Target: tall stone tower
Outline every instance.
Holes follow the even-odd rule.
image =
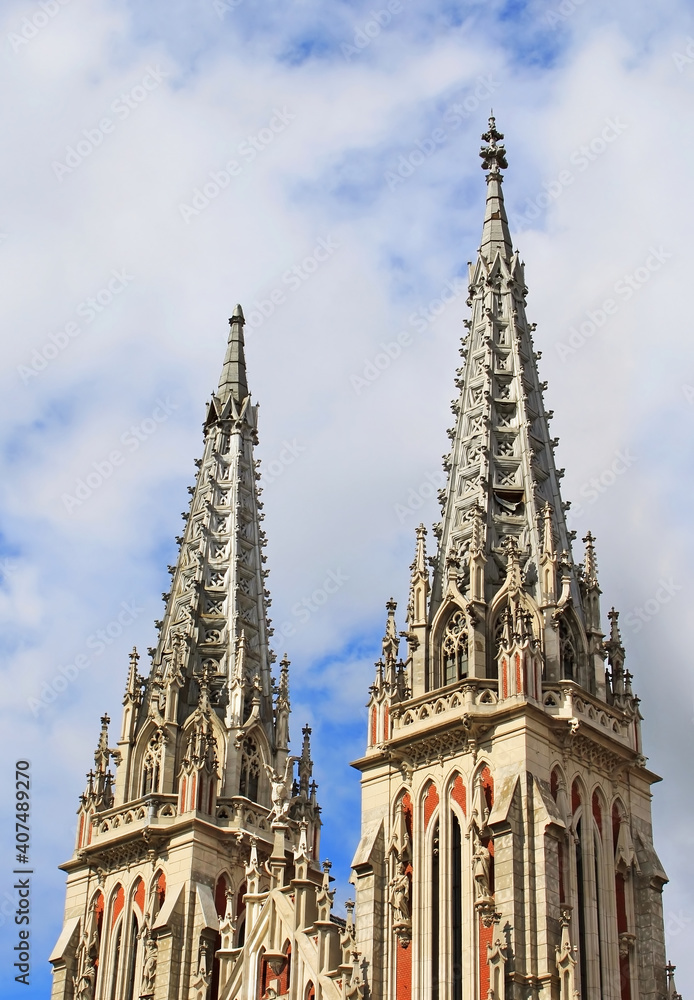
[[[648,769],[641,749],[639,700],[634,694],[614,609],[603,632],[594,537],[586,534],[583,563],[574,562],[554,449],[532,338],[534,326],[527,321],[524,267],[511,242],[501,190],[506,155],[492,117],[481,154],[488,184],[481,246],[468,274],[471,314],[462,344],[450,453],[443,457],[449,480],[440,495],[444,515],[435,529],[436,557],[427,559],[425,526],[418,527],[404,632],[397,633],[394,604],[390,601],[382,655],[370,693],[367,754],[354,764],[362,773],[362,837],[354,861],[357,907],[357,946],[368,969],[371,1000],[653,1000],[676,995],[671,973],[667,981],[661,894],[666,878],[652,844],[650,786],[659,778]],[[399,635],[407,641],[406,659],[399,660]]]
[[[277,685],[273,677],[262,518],[253,449],[257,439],[257,407],[250,402],[244,354],[243,315],[240,305],[231,319],[228,346],[219,385],[208,406],[204,429],[204,448],[183,533],[169,594],[147,677],[140,675],[137,651],[131,654],[119,740],[111,748],[105,715],[86,789],[80,800],[75,854],[63,867],[68,874],[65,926],[51,958],[54,967],[53,1000],[131,1000],[142,997],[216,1000],[231,964],[245,940],[247,908],[261,884],[267,862],[276,884],[283,884],[286,865],[294,872],[290,847],[302,855],[304,880],[321,887],[323,878],[317,866],[320,824],[307,728],[300,758],[289,757],[289,662],[282,660]]]

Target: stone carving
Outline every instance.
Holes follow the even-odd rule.
[[[398,861],[395,876],[389,883],[390,897],[390,903],[394,910],[395,921],[394,926],[410,925],[410,883],[404,861]]]
[[[472,858],[473,866],[473,874],[477,899],[486,899],[491,896],[490,887],[491,857],[489,850],[480,841]]]
[[[284,775],[282,775],[268,764],[263,764],[271,783],[271,795],[272,807],[270,815],[271,821],[279,822],[287,817],[291,801],[292,778],[293,764],[300,759],[294,756],[289,756],[285,763]]]
[[[96,977],[96,969],[93,958],[89,957],[85,967],[79,978],[73,978],[75,990],[75,1000],[93,1000]]]
[[[143,964],[141,997],[148,997],[153,995],[155,986],[157,962],[157,942],[147,933],[144,944],[145,948]]]

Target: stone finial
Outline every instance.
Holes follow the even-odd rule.
[[[595,539],[589,530],[583,540],[585,545],[584,574],[585,581],[589,585],[597,585],[597,562],[594,543]]]
[[[386,602],[387,618],[385,633],[382,643],[383,656],[386,664],[392,664],[397,660],[399,648],[399,640],[395,620],[395,612],[398,604],[391,598]]]
[[[481,138],[487,145],[482,147],[480,151],[480,156],[483,159],[482,168],[496,173],[508,167],[508,163],[506,157],[506,151],[503,145],[499,145],[499,141],[504,139],[504,135],[496,130],[495,118],[492,114],[488,121],[488,131],[482,134]]]

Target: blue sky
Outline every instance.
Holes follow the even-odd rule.
[[[689,791],[694,695],[688,660],[694,375],[690,316],[694,57],[694,12],[688,3],[571,2],[390,4],[355,3],[191,2],[56,4],[2,4],[3,83],[0,230],[3,317],[0,385],[0,629],[2,656],[2,788],[9,803],[14,759],[30,757],[34,772],[35,948],[31,997],[49,994],[47,956],[61,928],[64,878],[56,866],[71,854],[75,811],[105,710],[118,723],[129,648],[151,646],[201,440],[205,400],[218,381],[229,315],[238,300],[246,310],[249,381],[261,415],[259,456],[268,468],[290,441],[298,453],[264,488],[270,579],[276,625],[333,570],[348,581],[286,645],[292,664],[293,739],[309,720],[325,821],[323,852],[333,860],[342,900],[358,831],[359,776],[347,766],[365,744],[364,707],[391,594],[404,609],[416,524],[438,518],[426,486],[440,469],[466,303],[461,295],[437,318],[427,305],[477,252],[484,200],[478,138],[493,105],[510,157],[504,191],[515,240],[526,260],[530,314],[559,446],[564,498],[573,501],[570,527],[597,535],[604,612],[614,603],[622,612],[628,659],[643,706],[645,751],[665,782],[654,789],[655,845],[672,880],[664,895],[669,947],[681,990],[694,980],[694,961],[686,945],[693,922]],[[38,715],[29,707],[55,675],[88,650],[91,665]],[[116,448],[126,459],[78,506],[64,500]],[[355,388],[381,350],[406,330],[413,342],[365,388]],[[89,639],[115,621],[124,603],[135,609],[134,620],[99,653]],[[5,957],[14,942],[4,882],[0,895],[0,943]],[[301,269],[320,239],[334,248],[314,274]],[[262,305],[279,286],[285,302],[263,317]],[[8,812],[0,857],[10,873]],[[601,306],[612,297],[619,308],[601,323]],[[624,473],[610,473],[619,454],[631,456]],[[151,433],[152,413],[164,403],[166,417]],[[301,277],[290,286],[283,276],[296,267]]]

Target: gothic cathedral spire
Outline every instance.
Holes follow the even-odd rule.
[[[292,777],[297,758],[289,756],[289,660],[281,661],[279,686],[272,676],[271,625],[268,615],[262,505],[254,452],[258,413],[249,393],[244,349],[243,310],[237,306],[230,321],[227,349],[218,389],[209,402],[204,425],[204,448],[185,521],[169,592],[163,595],[165,609],[147,675],[139,673],[139,654],[133,649],[127,677],[120,738],[115,749],[109,748],[108,716],[104,716],[93,768],[80,801],[75,856],[63,866],[68,874],[67,922],[51,959],[55,971],[52,997],[64,1000],[130,1000],[153,996],[218,996],[225,969],[245,932],[248,859],[263,865],[272,855],[275,873],[284,873],[293,849],[303,845],[304,877],[318,892],[322,878],[318,866],[320,814],[306,735],[296,783]]]
[[[357,897],[357,945],[369,970],[372,1000],[463,1000],[531,997],[535,1000],[627,1000],[666,993],[661,891],[666,878],[652,845],[649,786],[659,778],[647,769],[641,750],[639,701],[633,694],[614,610],[610,638],[604,642],[594,537],[587,533],[584,563],[574,562],[554,450],[533,338],[534,325],[527,322],[524,265],[512,247],[502,191],[502,171],[508,166],[502,136],[491,117],[481,153],[488,189],[481,244],[469,274],[469,314],[462,346],[450,450],[443,463],[448,473],[430,581],[423,526],[418,527],[407,612],[407,656],[387,669],[379,660],[370,698],[366,755],[354,764],[363,773],[362,839],[353,863]],[[395,635],[394,609],[390,602],[387,635]]]

